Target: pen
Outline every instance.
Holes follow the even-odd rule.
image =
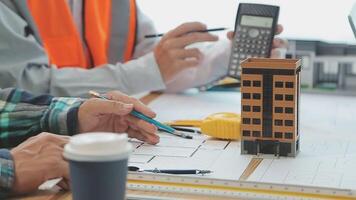
[[[158,173],[175,174],[202,174],[202,175],[211,173],[214,172],[210,170],[206,170],[190,169],[160,169],[156,168],[152,170],[140,170],[140,168],[135,166],[128,166],[128,171],[139,172],[145,172]]]
[[[207,32],[222,31],[228,29],[226,28],[211,28],[213,29],[209,29],[198,31],[192,31],[195,32]],[[145,38],[151,38],[160,37],[164,35],[164,33],[159,33],[161,34],[155,34],[145,35]]]
[[[154,169],[152,170],[142,170],[145,172],[158,173],[175,174],[203,174],[201,175],[212,173],[212,171],[208,170],[189,169]]]
[[[170,126],[176,130],[180,131],[189,132],[197,134],[201,134],[201,131],[191,128],[189,128],[183,127],[185,128],[176,126]]]
[[[173,128],[167,125],[163,124],[162,123],[151,118],[135,110],[132,110],[130,114],[136,117],[154,125],[158,128],[164,131],[172,134],[176,136],[188,139],[192,139],[193,137],[189,135],[187,135],[181,132],[177,131]],[[89,91],[89,95],[90,94],[101,99],[110,100],[104,96],[103,96],[97,92],[93,91]]]

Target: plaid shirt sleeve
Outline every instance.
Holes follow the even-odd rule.
[[[9,150],[7,149],[0,149],[0,199],[5,199],[11,191],[11,188],[13,184],[14,178],[14,164]]]
[[[49,132],[64,135],[72,135],[77,133],[77,129],[76,125],[77,121],[77,115],[79,107],[82,104],[83,100],[78,98],[57,98],[47,95],[34,96],[24,91],[16,89],[0,89],[0,148],[9,148],[14,147],[21,143],[28,138],[43,132]]]

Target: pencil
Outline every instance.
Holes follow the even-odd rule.
[[[195,32],[203,32],[201,33],[206,32],[222,31],[228,29],[226,28],[211,28],[213,29],[209,29],[198,31],[192,31]],[[155,34],[145,35],[145,38],[152,38],[161,37],[165,34],[163,33],[158,33],[160,34]],[[188,32],[191,33],[193,32]]]

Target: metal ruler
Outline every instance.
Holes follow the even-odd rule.
[[[138,190],[160,192],[182,193],[186,194],[216,196],[231,198],[256,199],[281,199],[285,200],[318,199],[356,199],[356,191],[352,190],[332,188],[294,185],[289,185],[270,183],[254,182],[229,180],[190,176],[183,176],[160,174],[130,172],[128,175],[127,189]]]

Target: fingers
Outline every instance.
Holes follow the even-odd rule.
[[[199,56],[200,52],[193,52],[197,50],[183,52],[188,45],[199,42],[207,42],[214,41],[218,40],[218,37],[203,31],[207,30],[206,25],[198,22],[191,22],[189,23],[185,23],[179,26],[173,30],[164,35],[160,42],[156,46],[154,50],[154,55],[157,63],[164,82],[166,83],[170,81],[175,77],[182,71],[193,66],[198,66],[199,62]],[[178,56],[177,54],[177,50],[182,50]],[[188,59],[190,61],[184,62],[187,58],[195,58],[193,59]],[[188,66],[184,65],[188,63]]]
[[[133,117],[129,116],[127,119],[130,129],[129,127],[128,132],[132,138],[133,137],[134,137],[140,140],[147,142],[151,144],[155,144],[159,142],[159,138],[157,134],[156,135],[157,129],[154,125],[147,122],[143,120]]]
[[[278,38],[274,38],[272,46],[272,48],[287,48],[288,46],[288,41],[284,39]]]
[[[70,188],[70,183],[64,179],[57,184],[57,185],[63,189],[65,190],[69,190]]]
[[[227,34],[227,38],[231,40],[232,40],[234,36],[234,32],[233,31],[229,31]]]
[[[158,143],[159,141],[159,136],[155,134],[148,133],[144,131],[140,131],[135,128],[133,127],[135,126],[131,126],[127,131],[127,132],[129,135],[129,136],[137,139],[148,143],[153,145]]]
[[[87,112],[90,112],[94,114],[109,114],[122,115],[126,115],[132,111],[134,106],[133,104],[130,104],[117,101],[112,101],[94,98],[85,102],[81,107],[87,106],[86,107]]]
[[[112,99],[110,100],[120,101],[127,104],[133,104],[135,110],[136,110],[152,118],[156,117],[156,113],[152,111],[152,110],[137,99],[126,95],[120,92],[116,91],[111,91],[113,92],[109,92],[106,94],[107,98]]]
[[[272,49],[271,53],[270,58],[281,59],[285,58],[286,51],[284,50],[286,49],[278,48],[276,49]]]
[[[68,143],[70,139],[70,136],[57,135],[46,132],[43,132],[38,135],[30,138],[29,140],[39,140],[49,143],[47,142],[51,142],[61,147],[65,147],[63,146]]]
[[[130,124],[130,125],[134,125],[134,127],[137,127],[139,129],[152,134],[155,134],[157,130],[156,126],[145,121],[137,118],[135,117],[129,116],[128,115],[127,120]]]
[[[64,159],[61,166],[62,177],[66,180],[70,180],[69,164]]]
[[[162,40],[164,40],[167,38],[175,37],[179,37],[188,33],[193,32],[206,30],[207,28],[205,24],[198,22],[189,22],[181,25],[165,34]]]
[[[276,30],[275,34],[277,35],[283,32],[283,26],[279,24],[278,24],[276,28]]]
[[[202,59],[203,55],[200,51],[199,49],[195,48],[190,48],[188,49],[179,49],[172,51],[171,55],[172,57],[176,57],[182,59],[193,58],[197,60],[198,60]]]

